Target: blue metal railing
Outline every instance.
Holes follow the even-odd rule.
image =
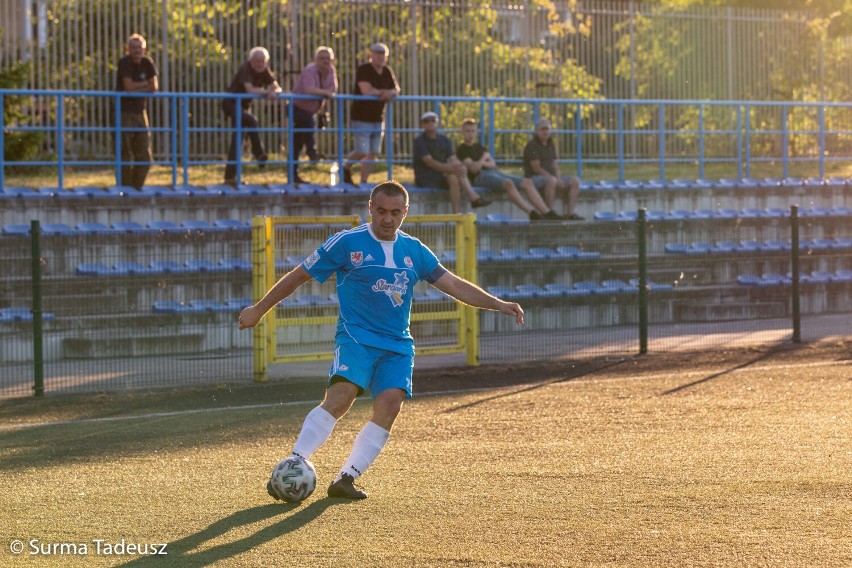
[[[736,101],[612,100],[411,96],[401,96],[387,106],[384,157],[378,160],[386,165],[389,179],[398,165],[410,165],[412,141],[419,132],[419,115],[426,109],[442,115],[442,132],[455,133],[462,122],[456,109],[474,106],[481,125],[480,139],[499,162],[517,168],[523,143],[534,131],[535,120],[545,115],[555,121],[552,132],[560,142],[562,163],[572,166],[581,178],[589,166],[612,168],[612,176],[623,181],[632,166],[654,165],[659,179],[666,180],[668,168],[675,164],[695,165],[699,179],[705,177],[707,165],[718,164],[728,167],[737,178],[750,177],[754,165],[770,163],[780,167],[781,177],[789,177],[792,164],[806,164],[815,176],[824,177],[829,162],[852,162],[852,103]],[[8,125],[0,115],[4,139],[0,139],[0,154],[10,149],[4,138],[20,132],[40,132],[54,137],[53,157],[22,160],[4,159],[0,172],[0,188],[4,185],[7,168],[56,167],[58,187],[64,188],[66,167],[115,167],[120,186],[121,148],[120,101],[123,96],[166,100],[168,111],[150,130],[153,136],[167,136],[169,151],[156,156],[151,164],[171,168],[172,184],[189,184],[189,174],[193,167],[228,164],[219,156],[192,155],[191,147],[193,137],[224,136],[222,154],[232,134],[241,140],[246,131],[239,120],[224,125],[209,119],[207,124],[191,115],[190,107],[196,99],[216,100],[233,99],[238,110],[242,99],[257,97],[224,93],[130,93],[85,91],[0,90],[0,104],[8,104],[10,97],[31,97],[51,101],[49,123],[19,121]],[[352,131],[341,119],[348,101],[371,98],[340,94],[332,102],[337,124],[324,130],[325,142],[335,148],[327,161],[343,166]],[[114,106],[114,125],[85,123],[88,115],[79,112],[69,119],[67,101],[85,98],[109,98]],[[72,138],[96,133],[113,135],[114,147],[109,159],[81,159],[66,142]],[[281,136],[292,149],[295,130],[275,124],[256,128],[255,132]],[[295,159],[288,155],[272,163],[286,165],[289,179],[293,179]],[[278,97],[284,102],[317,97],[284,93]],[[238,152],[235,165],[239,182],[246,163]],[[293,104],[287,104],[287,124],[293,124]],[[446,124],[448,118],[457,124]]]

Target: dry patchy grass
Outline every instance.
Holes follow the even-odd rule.
[[[369,403],[360,400],[313,459],[321,476],[317,492],[301,505],[272,504],[263,487],[270,468],[289,448],[311,403],[122,420],[0,429],[0,468],[7,483],[0,504],[0,526],[4,527],[0,564],[13,566],[171,563],[180,566],[276,566],[294,561],[307,566],[830,566],[852,565],[849,527],[852,522],[852,369],[840,346],[828,357],[799,352],[693,357],[685,371],[647,357],[587,367],[579,373],[572,367],[515,368],[505,372],[528,375],[529,381],[488,391],[420,396],[407,404],[387,448],[363,479],[371,497],[353,504],[325,498],[323,491],[369,412]],[[92,541],[169,542],[167,558],[10,556],[7,544],[13,537],[50,543]],[[464,385],[467,371],[430,377],[437,386],[447,376]],[[87,401],[68,398],[83,408]]]

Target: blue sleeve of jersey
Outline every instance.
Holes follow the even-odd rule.
[[[420,255],[421,257],[418,268],[418,279],[427,281],[431,284],[444,273],[433,276],[437,268],[442,268],[438,259],[430,249],[421,243]],[[429,278],[435,278],[432,280]]]
[[[342,242],[342,239],[337,239],[337,235],[333,235],[326,242],[303,261],[302,265],[309,275],[320,283],[324,282],[339,269],[344,266],[347,255],[346,248]]]

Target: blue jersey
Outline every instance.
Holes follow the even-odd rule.
[[[395,241],[382,241],[373,236],[369,223],[340,232],[332,236],[302,263],[303,268],[317,281],[323,282],[336,273],[339,313],[337,337],[347,336],[357,343],[406,355],[414,355],[414,344],[409,330],[411,305],[415,283],[421,280],[433,283],[446,272],[432,251],[416,238],[398,230]]]

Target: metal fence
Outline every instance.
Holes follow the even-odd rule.
[[[144,0],[130,4],[114,0],[29,0],[25,2],[0,2],[3,32],[0,68],[25,60],[30,66],[28,88],[39,90],[105,91],[114,88],[116,66],[129,33],[142,33],[161,72],[161,90],[171,92],[223,92],[251,46],[265,45],[286,90],[292,86],[296,75],[311,60],[316,46],[327,45],[335,49],[341,90],[351,93],[356,65],[366,60],[368,45],[377,40],[391,45],[390,65],[396,70],[404,94],[422,96],[463,96],[559,98],[769,100],[846,100],[852,76],[850,46],[841,39],[812,36],[808,12],[704,7],[675,10],[641,2],[591,1],[539,3],[461,1],[450,3],[409,0],[290,1],[253,3],[208,3]],[[112,123],[111,101],[97,97],[74,108],[97,124]],[[73,147],[78,156],[93,156],[110,142],[109,133]],[[190,110],[196,115],[220,116],[214,100],[206,99]],[[193,151],[199,155],[214,155],[220,146],[200,139]],[[35,97],[28,111],[34,116],[43,116],[49,103]],[[168,107],[159,99],[153,114],[165,117]],[[411,125],[418,115],[413,113],[399,118]],[[267,124],[274,121],[270,115],[261,117]]]
[[[479,119],[481,140],[492,155],[506,167],[517,168],[536,119],[546,116],[554,121],[554,134],[563,163],[583,178],[588,167],[604,173],[594,176],[621,180],[654,177],[662,181],[674,177],[750,178],[754,173],[779,177],[824,177],[852,161],[852,103],[730,101],[614,100],[403,96],[388,106],[383,163],[392,178],[396,166],[410,167],[414,138],[420,133],[418,117],[425,110],[435,110],[441,117],[442,131],[454,137],[465,116]],[[0,119],[6,140],[18,135],[37,133],[45,150],[41,157],[5,161],[0,169],[0,185],[26,185],[27,174],[45,166],[56,169],[58,187],[64,189],[66,172],[76,168],[117,167],[122,153],[114,141],[120,139],[117,119],[106,123],[81,110],[93,101],[110,101],[115,115],[120,92],[0,90],[0,101],[39,99],[47,112],[46,116],[23,118],[7,125]],[[224,155],[231,135],[245,133],[240,124],[232,128],[219,111],[211,115],[198,110],[209,103],[229,97],[244,98],[248,95],[227,95],[220,93],[158,93],[151,95],[160,111],[151,111],[156,165],[169,168],[172,185],[193,183],[193,172],[226,163]],[[284,93],[276,103],[257,103],[259,107],[278,111],[278,117],[258,128],[272,155],[269,164],[292,176],[291,166],[296,163],[287,150],[293,144],[292,104],[283,105],[299,95]],[[349,124],[336,120],[332,126],[318,133],[318,142],[328,159],[341,167],[352,142]],[[353,95],[341,95],[332,103],[337,117],[342,116]],[[217,152],[208,156],[202,149],[216,142]],[[245,163],[237,164],[240,179]],[[110,143],[100,147],[98,140],[108,139]]]
[[[527,312],[527,326],[518,328],[502,314],[480,311],[480,359],[484,363],[546,359],[571,359],[665,351],[690,351],[739,346],[764,347],[791,341],[852,337],[852,237],[846,216],[809,207],[791,214],[786,210],[707,215],[648,210],[578,225],[508,223],[481,219],[477,230],[478,282],[491,293],[519,301]],[[31,234],[5,235],[0,240],[0,259],[6,269],[0,279],[0,396],[23,396],[32,392],[34,373],[42,373],[45,392],[91,391],[253,380],[251,333],[236,330],[236,313],[251,301],[250,233],[248,224],[192,229],[160,223],[145,227],[115,227],[97,232],[46,227],[37,252],[31,252]],[[44,367],[34,367],[34,332],[40,329]],[[430,243],[450,267],[453,247]],[[423,341],[429,342],[429,329],[417,328]],[[33,320],[33,306],[43,322],[38,327]],[[41,281],[33,280],[33,267],[41,272]]]

